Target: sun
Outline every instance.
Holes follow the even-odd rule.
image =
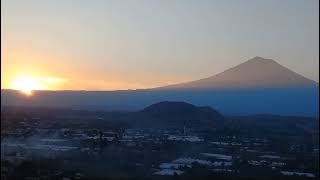
[[[28,76],[20,76],[22,77],[18,77],[12,81],[12,83],[11,88],[17,90],[18,90],[29,96],[32,95],[32,91],[35,90],[42,90],[47,89],[46,85],[43,83],[42,83],[40,79],[34,77]]]

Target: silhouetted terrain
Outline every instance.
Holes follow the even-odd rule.
[[[166,101],[182,101],[194,104],[200,106],[210,106],[220,111],[221,113],[231,115],[250,115],[262,113],[266,113],[282,115],[309,116],[319,116],[319,85],[314,81],[308,79],[286,68],[272,60],[256,57],[237,66],[211,77],[191,82],[151,89],[111,91],[35,91],[33,96],[27,97],[19,92],[11,90],[1,90],[1,105],[22,106],[66,108],[70,108],[84,110],[123,111],[138,111],[155,102]]]

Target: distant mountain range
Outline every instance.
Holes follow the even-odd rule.
[[[66,107],[77,109],[117,111],[133,111],[140,110],[149,105],[157,102],[166,101],[181,101],[191,103],[200,106],[209,106],[213,107],[223,114],[232,115],[245,115],[261,113],[284,115],[292,115],[319,116],[319,84],[298,74],[270,59],[266,59],[259,57],[254,58],[214,76],[194,81],[150,89],[111,91],[36,91],[32,97],[26,97],[17,91],[9,90],[1,90],[1,105],[14,106]]]
[[[279,64],[275,61],[271,59],[265,59],[261,57],[255,57],[241,64],[236,66],[216,75],[206,78],[194,81],[172,85],[161,87],[156,89],[215,89],[222,88],[226,89],[235,88],[263,88],[282,87],[286,88],[291,87],[299,87],[318,86],[318,83],[312,80],[306,78]]]

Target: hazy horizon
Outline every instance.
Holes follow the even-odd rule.
[[[218,86],[221,82],[226,85],[225,88],[228,89],[232,88],[231,84],[227,85],[226,82],[231,80],[229,79],[222,80],[221,78],[221,74],[224,77],[226,72],[230,72],[230,70],[235,69],[239,71],[240,65],[241,67],[248,66],[245,68],[250,68],[250,66],[244,65],[246,64],[250,61],[257,61],[257,62],[254,63],[261,63],[260,61],[272,61],[269,63],[272,63],[274,67],[271,68],[287,68],[285,67],[281,67],[282,65],[279,66],[279,64],[275,61],[271,59],[265,59],[261,57],[257,56],[255,57],[228,69],[222,71],[209,77],[180,82],[174,83],[176,84],[171,84],[167,85],[165,84],[161,86],[146,88],[121,89],[104,90],[100,90],[66,89],[56,89],[58,90],[42,89],[36,91],[42,91],[40,90],[47,91],[114,91],[137,90],[151,90],[155,89],[164,90],[166,89],[169,90],[171,89],[167,87],[171,87],[180,86],[180,90],[182,90],[184,84],[188,84],[201,81],[205,79],[216,79],[216,75],[220,77],[220,79],[219,82],[212,82],[210,82],[214,84],[208,84],[206,85],[212,86],[212,90],[216,89],[217,90],[218,90],[222,87],[218,87],[214,88],[215,83],[219,83],[217,84]],[[250,82],[250,77],[245,77],[247,75],[233,74],[232,73],[227,75],[228,77],[233,79],[233,81],[237,81],[240,84],[239,80],[242,79],[246,79],[247,83],[251,83],[256,85],[254,87],[246,86],[240,87],[242,86],[236,86],[235,82],[233,82],[234,86],[233,88],[235,89],[239,88],[241,89],[246,88],[244,89],[251,88],[249,89],[255,88],[253,89],[259,88],[259,86],[264,84],[266,86],[264,87],[260,87],[261,88],[266,88],[266,87],[271,88],[277,89],[278,88],[291,88],[289,87],[292,85],[286,84],[291,82],[281,82],[279,83],[283,86],[277,86],[280,84],[275,81],[279,81],[280,77],[277,79],[272,79],[270,75],[270,77],[264,77],[268,79],[260,79],[263,77],[257,77],[259,78]],[[287,76],[287,78],[293,78],[295,79],[295,83],[303,83],[298,81],[306,81],[301,79],[301,77],[296,77],[295,72],[289,69],[290,72],[295,74],[286,74],[289,72],[277,72],[272,69],[270,69],[274,72],[266,72],[264,73],[271,74],[277,74],[277,76],[283,76]],[[263,68],[264,69],[268,67],[264,67],[263,63],[258,67],[259,66],[255,67],[259,69],[253,70],[252,69],[251,74],[250,76],[255,76],[253,72],[259,73],[261,68]],[[305,83],[309,83],[304,85],[302,84],[301,88],[307,88],[312,84],[308,84],[313,82],[319,84],[319,82],[313,80],[307,78],[306,80],[311,80],[310,82],[303,82]],[[18,90],[19,92],[19,89],[9,88],[2,88],[2,90]],[[267,84],[266,85],[266,81],[270,81],[276,84],[273,85]],[[245,71],[251,71],[247,69],[248,70],[242,69],[245,70],[241,73],[245,73]],[[260,76],[263,74],[256,74],[256,76]],[[296,88],[301,85],[296,84]],[[201,86],[198,86],[199,90],[201,89]],[[288,80],[282,79],[282,81],[286,81]],[[289,77],[293,75],[294,77]],[[260,81],[265,81],[263,82],[258,82]],[[241,78],[239,79],[237,80],[237,78]],[[306,77],[301,76],[304,78]],[[286,69],[281,69],[284,70]],[[240,75],[241,77],[238,76]]]

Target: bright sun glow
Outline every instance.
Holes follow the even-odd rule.
[[[20,90],[22,92],[28,95],[32,95],[32,90],[41,90],[46,89],[46,86],[39,81],[41,80],[37,79],[38,78],[23,76],[25,77],[19,77],[15,79],[12,83],[12,89]]]
[[[45,90],[49,89],[49,85],[50,85],[61,82],[64,79],[61,79],[53,77],[40,77],[24,76],[20,76],[13,80],[11,86],[12,89],[18,90],[22,92],[27,95],[32,95],[32,91],[35,90]]]

